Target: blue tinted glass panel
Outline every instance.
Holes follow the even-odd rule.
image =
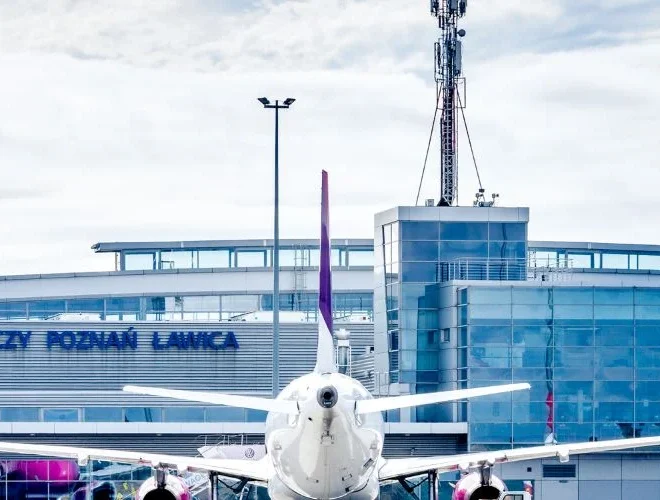
[[[246,409],[246,422],[265,422],[266,420],[267,412],[258,410]]]
[[[198,407],[171,407],[163,409],[163,422],[204,422],[204,408]]]
[[[489,237],[490,240],[505,241],[526,241],[526,223],[495,223],[491,222],[488,227]]]
[[[162,269],[183,269],[196,267],[195,256],[196,252],[185,250],[178,250],[174,251],[163,251],[161,254],[161,265]]]
[[[199,268],[226,268],[230,266],[229,257],[229,250],[201,250],[198,252]],[[281,254],[282,261],[282,265],[294,265],[293,263],[289,264],[285,264],[286,256],[286,250],[283,250]]]
[[[475,402],[470,402],[470,422],[511,422],[512,416],[511,401]]]
[[[595,435],[598,440],[609,440],[633,437],[632,432],[632,426],[628,423],[623,422],[619,423],[612,422],[608,423],[597,423],[595,426]],[[642,437],[647,434],[641,433]]]
[[[440,240],[488,240],[488,223],[464,222],[443,222],[440,226]]]
[[[491,242],[488,247],[489,257],[491,259],[511,260],[520,259],[525,259],[525,243],[521,242],[512,243],[496,242],[495,243]]]
[[[578,326],[574,327],[566,326],[557,326],[555,329],[555,346],[594,346],[594,332],[593,327],[584,327]]]
[[[656,305],[660,306],[660,289],[656,288],[636,288],[634,291],[635,304],[644,305]]]
[[[483,287],[469,287],[469,296],[468,301],[473,304],[487,304],[491,305],[496,304],[511,304],[511,287],[505,287],[489,288]]]
[[[510,383],[512,376],[511,368],[471,368],[469,371],[469,380],[474,381],[502,381],[508,383]]]
[[[512,366],[520,368],[529,368],[546,367],[552,365],[552,351],[546,348],[532,348],[524,346],[514,345],[512,348]]]
[[[520,305],[514,304],[512,310],[513,318],[513,322],[517,324],[536,324],[540,323],[544,324],[548,322],[552,319],[552,306],[548,305]]]
[[[103,299],[68,299],[68,312],[103,312],[104,308],[104,303]]]
[[[439,367],[439,353],[435,351],[425,352],[417,351],[417,370],[432,370],[436,371]],[[434,379],[437,380],[437,375]]]
[[[469,328],[470,334],[470,342],[472,345],[487,344],[499,344],[510,345],[511,343],[512,334],[511,327],[497,326],[474,326]]]
[[[513,302],[516,304],[551,304],[551,289],[550,289],[519,287],[513,287]]]
[[[492,325],[511,324],[511,311],[510,306],[504,305],[471,305],[469,308],[469,322],[472,324],[490,324]]]
[[[348,264],[351,266],[374,266],[374,250],[354,250],[349,251],[349,260]]]
[[[5,422],[39,422],[39,408],[2,408],[0,411],[0,421]]]
[[[89,408],[84,408],[83,416],[83,420],[87,422],[122,422],[122,409],[115,407],[91,407]]]
[[[593,440],[593,426],[591,423],[587,424],[571,423],[559,423],[556,426],[557,441],[562,442],[576,442]]]
[[[443,261],[451,261],[463,259],[468,259],[468,266],[471,259],[481,259],[485,261],[488,257],[488,244],[474,241],[442,241],[439,245],[439,259]]]
[[[595,362],[596,360],[596,378],[602,380],[632,380],[634,376],[633,348],[601,348],[596,351]]]
[[[549,409],[545,401],[540,401],[538,402],[514,403],[513,408],[513,415],[515,415],[515,422],[520,423],[547,422]]]
[[[438,259],[438,243],[435,241],[404,241],[402,244],[402,254],[401,261],[431,261],[436,262]]]
[[[635,368],[635,376],[637,380],[660,380],[660,368]]]
[[[588,368],[592,370],[588,377],[589,379],[593,378],[594,354],[594,348],[566,347],[556,347],[554,351],[554,366],[557,368]]]
[[[643,348],[636,348],[636,363],[639,368],[660,368],[660,348],[656,347],[647,347]]]
[[[511,366],[510,348],[480,347],[474,347],[469,349],[469,363],[471,367],[488,368],[510,368]]]
[[[639,422],[660,422],[660,403],[654,403],[646,401],[646,402],[637,403],[635,411],[636,411],[636,420]]]
[[[593,288],[564,288],[556,287],[553,291],[553,299],[555,304],[569,304],[573,305],[578,304],[591,304],[593,301]]]
[[[43,410],[43,422],[79,422],[79,410],[74,408],[70,409],[52,409],[48,408]]]
[[[108,314],[109,313],[136,312],[140,310],[139,302],[139,298],[135,297],[130,298],[110,298],[106,299],[106,306]]]
[[[660,270],[660,255],[639,255],[638,260],[638,268],[645,270]]]
[[[126,270],[152,270],[156,268],[156,262],[155,253],[139,253],[133,254],[129,253],[125,253],[124,256],[125,263],[124,268]]]
[[[656,305],[657,306],[645,305],[639,305],[635,307],[635,319],[639,321],[643,321],[648,323],[650,321],[655,322],[660,321],[660,307]]]
[[[592,254],[582,254],[568,253],[567,257],[570,263],[569,267],[578,268],[592,268]]]
[[[244,422],[246,418],[245,409],[228,407],[208,407],[206,410],[206,422]]]
[[[525,423],[521,424],[513,423],[513,439],[514,443],[538,443],[543,442],[546,432],[546,423]]]
[[[265,267],[266,251],[238,251],[236,254],[236,267]]]
[[[516,382],[528,382],[533,381],[546,380],[550,375],[548,369],[538,367],[540,368],[514,368],[512,371],[512,379]]]
[[[633,397],[634,383],[631,381],[596,381],[595,386],[595,399],[598,401],[633,402]]]
[[[436,222],[431,222],[407,221],[405,222],[401,222],[401,234],[402,240],[438,240],[439,232],[439,224]]]
[[[603,269],[629,269],[628,254],[611,254],[603,253],[601,258],[603,263],[601,264]]]
[[[660,401],[660,391],[658,391],[657,382],[651,381],[640,381],[635,383],[635,396],[638,401],[642,401],[646,400],[651,401]]]
[[[566,319],[589,320],[593,318],[593,305],[554,305],[554,317],[557,319]]]
[[[556,380],[554,383],[555,400],[565,402],[581,402],[586,400],[593,401],[593,382],[587,381],[566,381]],[[589,377],[593,379],[593,374]]]
[[[632,346],[634,343],[633,327],[630,325],[604,325],[597,323],[595,327],[595,345],[600,346]]]
[[[556,403],[554,406],[554,414],[556,422],[588,422],[593,420],[593,404],[590,402],[581,402],[579,403]]]
[[[599,304],[633,305],[633,290],[624,288],[604,288],[596,287],[594,290],[594,303]]]
[[[41,301],[33,301],[29,302],[29,309],[30,315],[36,314],[47,313],[56,313],[65,311],[65,300],[43,300]]]
[[[419,304],[424,302],[424,298],[427,285],[419,284],[405,284],[401,285],[401,307],[407,309],[413,309],[421,306]]]
[[[634,403],[610,402],[600,402],[595,405],[595,420],[599,422],[633,422],[634,407]]]
[[[641,346],[660,346],[660,326],[639,326],[635,329],[636,339],[636,345]]]
[[[624,322],[629,322],[633,320],[633,305],[594,305],[594,316],[595,320],[602,323],[609,322],[615,322],[619,323]]]
[[[511,443],[511,438],[512,428],[511,424],[476,423],[474,424],[470,424],[470,437],[471,441],[481,443]]]
[[[513,326],[513,344],[522,344],[528,348],[533,347],[544,348],[552,343],[552,331],[548,326],[531,325],[527,326]]]
[[[129,408],[125,408],[124,413],[126,423],[127,422],[160,422],[162,421],[160,408],[136,407],[131,407]]]
[[[436,263],[402,263],[402,282],[420,282],[433,283],[437,282],[437,267]]]

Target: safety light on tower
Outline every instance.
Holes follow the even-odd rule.
[[[458,175],[457,154],[457,127],[458,123],[457,110],[463,108],[465,104],[460,95],[461,86],[465,89],[465,80],[462,76],[462,42],[460,38],[464,37],[466,33],[464,29],[458,29],[457,25],[458,19],[466,16],[467,0],[431,0],[431,12],[438,20],[441,31],[441,37],[435,45],[435,77],[437,84],[438,106],[441,102],[440,134],[441,144],[441,192],[439,206],[452,206],[457,200]]]

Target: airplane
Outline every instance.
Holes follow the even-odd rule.
[[[82,466],[90,460],[99,460],[152,466],[154,474],[138,491],[136,500],[188,500],[192,497],[181,478],[167,472],[174,469],[180,474],[195,472],[234,478],[242,485],[250,483],[267,487],[272,500],[338,499],[373,500],[379,496],[380,485],[426,474],[436,483],[438,473],[460,471],[465,474],[455,485],[453,500],[477,500],[498,499],[507,490],[504,482],[492,474],[492,467],[497,463],[555,457],[565,463],[571,455],[660,445],[660,436],[597,442],[572,443],[444,456],[397,458],[384,458],[382,454],[384,437],[382,411],[446,402],[529,389],[529,384],[516,384],[428,393],[374,398],[359,381],[338,371],[334,357],[327,172],[322,170],[322,185],[319,287],[319,320],[316,361],[314,371],[292,381],[274,399],[218,393],[133,386],[125,386],[123,390],[131,393],[267,411],[264,457],[258,460],[195,457],[61,446],[0,442],[0,452],[77,459]],[[437,487],[430,487],[432,498],[437,500]]]

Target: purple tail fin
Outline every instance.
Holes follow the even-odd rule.
[[[315,371],[320,373],[337,372],[334,358],[334,348],[332,336],[333,328],[331,271],[330,252],[329,215],[328,178],[326,171],[322,171],[322,192],[321,215],[320,260],[319,285],[319,325],[317,355]]]

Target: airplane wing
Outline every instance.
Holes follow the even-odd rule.
[[[199,402],[243,408],[246,408],[278,413],[295,414],[299,412],[297,402],[282,400],[261,398],[259,397],[234,395],[229,394],[167,389],[127,385],[123,387],[123,391],[137,394],[166,397],[174,399]]]
[[[84,464],[89,460],[107,461],[155,467],[164,467],[176,469],[181,473],[186,471],[206,473],[213,472],[223,476],[239,479],[246,479],[254,482],[265,483],[274,475],[274,470],[270,461],[265,457],[259,460],[219,459],[209,459],[205,458],[111,450],[72,447],[66,446],[39,445],[7,442],[0,442],[0,452],[49,457],[59,457],[77,460],[80,464]]]
[[[379,480],[384,481],[426,473],[431,471],[446,472],[457,470],[467,470],[472,467],[491,465],[498,463],[557,457],[562,462],[568,461],[572,454],[592,453],[628,449],[651,446],[660,446],[660,437],[638,438],[551,445],[458,455],[396,459],[386,459],[379,471]]]
[[[521,383],[468,389],[428,393],[409,395],[386,397],[374,399],[360,400],[356,402],[356,412],[359,414],[372,413],[401,408],[453,401],[479,396],[483,396],[530,389],[529,383]]]

